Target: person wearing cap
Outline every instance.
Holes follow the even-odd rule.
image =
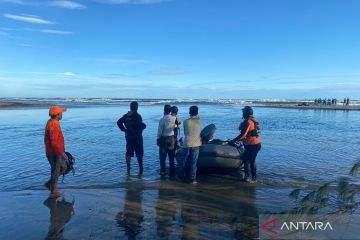
[[[201,120],[198,114],[198,106],[191,106],[189,110],[190,117],[184,121],[184,133],[185,137],[184,137],[182,157],[178,163],[178,177],[181,179],[185,179],[186,176],[190,184],[197,184],[196,177],[197,165],[197,161],[199,154],[201,144],[202,144],[200,135],[201,131]]]
[[[174,133],[176,117],[171,114],[171,105],[164,105],[164,116],[160,119],[158,127],[157,140],[157,144],[159,147],[160,170],[160,175],[165,176],[165,169],[166,163],[165,163],[167,156],[169,157],[170,167],[170,174],[173,174],[175,170],[174,156],[175,152],[174,153],[175,143],[175,138]]]
[[[138,112],[138,102],[134,101],[130,103],[130,111],[122,116],[117,122],[117,124],[121,131],[125,132],[126,146],[126,152],[125,156],[127,167],[127,174],[130,174],[130,166],[131,158],[134,157],[134,153],[135,151],[138,162],[139,168],[139,174],[143,174],[143,157],[144,153],[143,142],[142,131],[146,128],[146,124],[143,123],[141,115]]]
[[[243,161],[244,161],[245,181],[251,183],[256,183],[256,166],[255,162],[257,155],[261,148],[261,143],[259,135],[260,131],[260,127],[258,121],[254,118],[253,114],[253,110],[250,106],[246,106],[242,109],[244,121],[240,124],[239,129],[242,132],[237,137],[228,142],[232,144],[240,142],[244,143],[245,151],[242,157]]]
[[[44,186],[48,188],[51,192],[50,197],[56,198],[62,196],[63,194],[57,190],[57,184],[58,178],[61,174],[66,168],[66,162],[68,158],[65,152],[64,136],[63,136],[60,125],[60,121],[62,118],[62,113],[67,111],[65,108],[61,108],[58,106],[52,106],[49,111],[50,118],[47,122],[45,129],[44,140],[47,158],[51,168],[51,176],[49,181],[45,182]]]

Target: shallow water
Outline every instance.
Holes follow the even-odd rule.
[[[272,192],[271,189],[258,189],[253,185],[244,186],[241,182],[228,184],[225,188],[222,184],[212,185],[210,189],[208,185],[192,186],[172,181],[160,181],[156,183],[150,183],[140,179],[129,178],[120,188],[106,189],[66,189],[65,198],[53,199],[47,199],[47,191],[0,192],[0,239],[7,239],[165,239],[257,239],[258,215],[268,209],[277,210],[284,209],[288,205],[276,206],[277,202],[287,196],[289,190]]]
[[[356,159],[360,158],[359,146],[360,138],[358,131],[360,127],[360,112],[255,108],[255,116],[260,120],[262,127],[262,148],[257,159],[259,181],[264,184],[273,186],[290,187],[294,185],[320,184],[327,181],[333,180],[342,175],[346,175]],[[76,176],[67,175],[62,187],[91,188],[111,187],[124,182],[125,164],[124,158],[125,144],[124,135],[116,126],[117,119],[128,111],[128,106],[121,105],[113,106],[102,106],[71,107],[64,115],[61,125],[65,138],[66,150],[71,152],[76,158]],[[49,166],[44,154],[43,133],[47,118],[47,109],[14,109],[10,110],[0,110],[1,153],[0,170],[0,191],[6,191],[30,189],[39,189],[49,174]],[[145,169],[143,179],[150,181],[157,181],[159,168],[158,151],[156,144],[156,137],[157,125],[162,113],[162,105],[140,106],[139,111],[148,127],[144,131],[145,156],[144,161]],[[232,138],[238,134],[237,128],[240,120],[241,106],[235,105],[201,104],[199,107],[204,126],[213,122],[218,128],[214,138],[227,139]],[[189,104],[179,104],[179,116],[184,120],[187,116]],[[132,162],[132,174],[136,175],[138,171],[136,158]],[[210,176],[200,176],[204,182],[216,180]]]
[[[110,106],[98,105],[76,106],[69,104],[69,109],[61,123],[67,148],[76,158],[76,176],[67,175],[60,188],[66,194],[66,201],[53,202],[51,206],[42,204],[49,194],[42,185],[49,177],[49,166],[44,154],[43,133],[47,118],[47,108],[0,110],[0,212],[0,239],[37,239],[53,237],[55,239],[169,239],[251,239],[257,237],[258,215],[265,212],[275,212],[286,211],[294,204],[287,196],[293,187],[312,188],[326,182],[347,174],[355,160],[360,158],[359,143],[360,112],[256,108],[255,114],[262,124],[262,148],[257,159],[259,184],[251,185],[237,181],[240,177],[239,171],[216,173],[199,174],[197,186],[180,183],[168,178],[159,179],[159,163],[156,142],[157,125],[162,113],[163,105],[140,106],[139,111],[148,127],[144,132],[145,153],[144,162],[145,168],[143,177],[137,176],[138,171],[136,159],[132,162],[131,176],[127,178],[124,158],[125,142],[123,133],[118,130],[116,123],[118,118],[127,112],[128,106],[120,105]],[[199,104],[200,114],[203,120],[203,126],[213,123],[218,127],[214,138],[225,139],[236,137],[242,105]],[[180,117],[184,120],[187,116],[189,104],[178,104]],[[76,204],[71,206],[72,198],[76,199]],[[54,237],[53,228],[59,231]]]

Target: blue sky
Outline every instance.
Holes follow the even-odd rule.
[[[0,0],[0,97],[108,97],[129,98],[217,98],[300,99],[318,97],[347,97],[360,99],[360,1],[356,0],[208,0],[94,0],[81,1],[28,0]]]

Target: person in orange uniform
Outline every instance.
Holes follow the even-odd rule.
[[[60,121],[62,118],[62,113],[67,111],[65,108],[61,108],[58,106],[52,106],[49,111],[49,116],[51,117],[47,122],[45,130],[44,140],[45,144],[47,158],[51,167],[51,176],[49,181],[45,182],[44,186],[48,188],[51,192],[50,197],[56,198],[62,196],[63,194],[57,190],[57,184],[58,178],[65,169],[66,171],[66,161],[69,159],[65,153],[64,138],[61,129],[60,125]]]
[[[258,122],[253,116],[253,108],[247,106],[242,109],[244,121],[240,124],[239,129],[242,132],[237,137],[230,141],[230,143],[236,143],[242,141],[245,147],[245,151],[242,157],[243,161],[244,161],[245,181],[252,183],[256,182],[256,166],[255,162],[257,155],[261,148],[261,143],[259,135],[260,131],[260,127]]]

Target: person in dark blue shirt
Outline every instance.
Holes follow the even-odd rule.
[[[143,157],[144,153],[142,132],[147,126],[143,123],[141,115],[137,112],[138,108],[138,103],[134,100],[130,105],[130,111],[118,120],[117,124],[121,131],[125,132],[126,146],[126,153],[125,157],[127,166],[127,173],[130,174],[130,165],[131,159],[134,155],[135,151],[139,166],[139,174],[143,174]]]

